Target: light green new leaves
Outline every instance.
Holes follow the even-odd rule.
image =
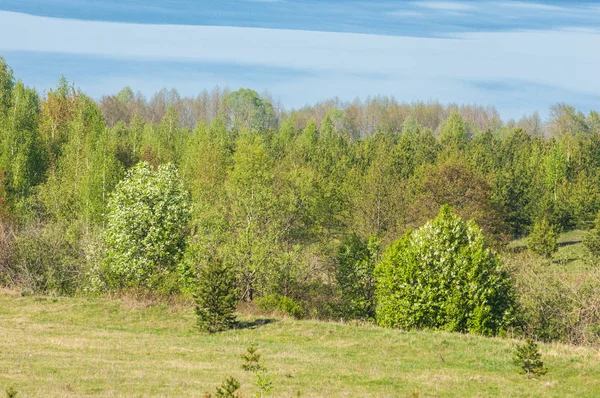
[[[510,324],[514,309],[514,299],[511,279],[501,265],[498,257],[486,246],[481,229],[472,221],[466,222],[451,213],[450,208],[444,206],[436,219],[410,234],[406,235],[390,247],[382,261],[376,268],[377,321],[381,326],[407,328],[432,328],[463,332],[473,332],[488,335],[495,334]]]
[[[124,180],[118,184],[108,204],[107,228],[105,235],[105,241],[107,248],[106,266],[115,277],[116,286],[151,286],[154,277],[172,269],[182,256],[186,243],[188,231],[187,224],[191,215],[191,206],[189,196],[175,166],[169,164],[159,167],[155,170],[147,163],[143,162],[131,169]]]

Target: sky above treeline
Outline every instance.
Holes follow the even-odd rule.
[[[183,95],[194,95],[218,85],[232,88],[249,87],[261,92],[268,91],[287,108],[299,107],[332,97],[348,100],[378,95],[394,96],[400,102],[439,100],[443,103],[464,103],[496,106],[504,119],[517,118],[537,110],[544,117],[551,105],[560,102],[571,104],[586,112],[600,107],[600,2],[562,1],[389,1],[223,0],[218,1],[158,0],[52,0],[1,0],[0,5],[0,51],[20,79],[42,92],[54,86],[62,74],[92,97],[115,93],[127,85],[149,97],[162,87],[175,88]]]

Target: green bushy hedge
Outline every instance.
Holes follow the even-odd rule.
[[[449,207],[443,207],[436,219],[417,230],[404,236],[390,247],[376,269],[377,324],[387,327],[412,328],[430,328],[461,332],[473,332],[491,336],[510,325],[513,319],[515,299],[511,279],[495,253],[486,245],[482,231],[473,221],[466,222],[454,215]]]

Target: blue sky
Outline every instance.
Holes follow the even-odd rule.
[[[62,74],[93,97],[116,92],[127,84],[149,96],[162,87],[174,87],[184,95],[193,95],[217,85],[233,88],[250,87],[260,92],[267,90],[287,107],[297,107],[335,96],[345,100],[376,95],[392,95],[400,101],[432,100],[496,106],[505,120],[538,110],[544,116],[552,104],[565,101],[585,111],[600,108],[600,51],[600,3],[567,1],[524,2],[519,1],[343,1],[257,0],[186,1],[182,0],[89,0],[1,0],[0,5],[0,54],[6,58],[18,77],[42,92],[53,86]]]

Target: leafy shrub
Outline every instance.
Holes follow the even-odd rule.
[[[471,332],[492,335],[507,327],[513,322],[515,300],[511,278],[505,270],[496,254],[486,245],[482,231],[473,221],[466,222],[453,215],[449,207],[443,206],[437,218],[416,231],[407,234],[390,247],[376,269],[377,324],[387,327],[412,328],[432,328],[463,332]]]
[[[558,246],[557,242],[558,234],[546,218],[542,218],[541,220],[535,223],[532,231],[527,240],[527,247],[531,252],[549,259],[558,250]]]
[[[257,397],[262,397],[269,396],[273,390],[273,375],[267,372],[267,370],[263,367],[260,371],[255,372],[256,376],[256,380],[255,384],[258,388]]]
[[[347,238],[338,251],[336,277],[340,289],[341,303],[341,314],[343,318],[358,319],[374,319],[375,315],[375,290],[374,271],[380,252],[380,245],[377,237],[372,237],[365,242],[361,241],[357,236]]]
[[[547,370],[541,359],[541,354],[537,345],[537,344],[528,338],[525,344],[517,346],[513,355],[513,362],[516,366],[520,367],[523,373],[530,377],[540,376],[546,374]]]
[[[105,264],[109,287],[157,287],[162,275],[173,272],[185,249],[188,231],[187,224],[191,214],[191,207],[189,195],[179,177],[176,167],[170,164],[160,166],[155,170],[148,163],[142,162],[130,170],[125,179],[118,184],[108,203],[107,228],[105,238],[107,252]]]
[[[83,247],[83,233],[76,225],[68,226],[57,223],[50,223],[45,225],[33,225],[19,232],[15,238],[3,273],[9,285],[39,293],[73,294],[83,281],[86,269],[85,251]]]
[[[592,269],[588,272],[584,281],[564,277],[564,273],[550,269],[545,265],[543,260],[527,252],[504,256],[505,262],[514,278],[518,301],[519,315],[519,328],[525,336],[544,341],[560,341],[565,343],[581,345],[597,345],[600,341],[600,297],[597,293],[600,289],[600,269]]]
[[[289,297],[276,295],[270,295],[258,298],[255,300],[257,308],[261,311],[266,312],[276,312],[298,319],[303,319],[306,315],[302,305],[297,301]]]
[[[565,341],[568,335],[569,325],[569,314],[572,307],[572,303],[569,297],[569,289],[554,275],[544,273],[540,266],[536,265],[516,278],[519,298],[520,317],[524,334],[543,341]]]
[[[239,298],[236,281],[232,270],[224,264],[221,260],[214,259],[208,261],[207,265],[201,269],[199,277],[197,292],[195,295],[196,305],[197,324],[200,330],[206,331],[212,333],[229,329],[235,325],[236,321],[235,311]]]
[[[2,214],[0,208],[0,285],[9,285],[9,257],[12,250],[13,243],[14,239],[14,233],[10,225],[2,220]]]

